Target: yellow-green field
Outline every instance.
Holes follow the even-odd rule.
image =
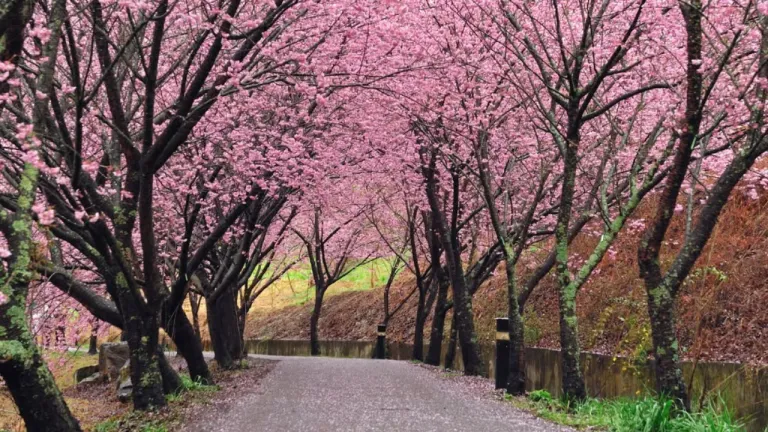
[[[288,306],[301,305],[314,298],[314,285],[310,268],[308,264],[300,264],[287,272],[281,279],[265,290],[255,302],[251,313],[268,312]],[[378,259],[355,269],[331,287],[325,296],[332,296],[352,291],[365,291],[385,284],[389,275],[390,263],[384,259]]]

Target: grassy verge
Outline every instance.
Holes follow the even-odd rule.
[[[640,399],[623,399],[609,400],[589,399],[580,403],[574,403],[554,398],[546,391],[540,390],[532,392],[526,397],[506,397],[515,406],[547,420],[579,429],[600,430],[614,432],[745,432],[745,427],[734,419],[730,412],[711,403],[702,411],[693,413],[676,412],[672,399],[648,397]]]

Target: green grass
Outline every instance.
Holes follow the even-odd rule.
[[[361,289],[368,289],[385,284],[389,275],[390,265],[390,259],[378,258],[370,262],[356,268],[342,278],[339,282],[348,282],[357,286]],[[293,281],[310,281],[312,277],[311,269],[308,263],[302,263],[287,271],[282,279],[289,279]],[[373,271],[373,279],[371,274]]]
[[[183,386],[175,393],[166,395],[166,399],[171,403],[177,402],[182,399],[185,393],[194,392],[214,392],[220,389],[218,386],[204,384],[198,381],[193,380],[187,375],[179,375]]]
[[[108,420],[98,424],[94,428],[94,432],[114,432],[118,430],[119,426],[119,422],[116,420]]]
[[[615,432],[745,432],[744,425],[735,420],[729,410],[719,408],[713,403],[708,403],[702,411],[693,413],[679,412],[675,409],[673,401],[667,398],[648,397],[637,399],[600,400],[591,398],[579,403],[554,398],[546,391],[540,390],[529,393],[528,398],[518,398],[508,397],[517,407],[531,412],[542,418],[561,424],[581,429],[600,430]]]
[[[334,284],[329,290],[330,295],[354,291],[366,291],[386,284],[389,275],[390,267],[390,259],[379,258],[354,269]],[[312,279],[312,274],[311,269],[308,263],[302,263],[288,271],[281,279],[281,281],[296,283],[301,283],[301,287],[295,289],[289,301],[290,305],[302,305],[314,298],[314,289],[309,287],[309,283]]]
[[[149,421],[137,418],[139,416],[128,416],[131,420],[121,422],[117,420],[109,420],[98,424],[93,428],[94,432],[114,432],[125,431],[148,432],[168,432],[168,428],[159,421]]]

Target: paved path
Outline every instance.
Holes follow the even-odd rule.
[[[278,365],[262,382],[258,391],[235,403],[228,413],[221,413],[215,427],[199,427],[206,431],[407,431],[537,431],[563,431],[567,430],[539,420],[508,405],[491,399],[484,381],[481,389],[438,376],[436,372],[406,362],[373,360],[325,358],[281,357]]]

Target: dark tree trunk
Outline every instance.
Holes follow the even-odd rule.
[[[446,281],[440,281],[438,287],[438,291],[434,314],[432,322],[430,337],[429,347],[425,363],[439,367],[441,358],[443,337],[445,324],[445,320],[447,313],[451,308],[447,300],[448,285]]]
[[[243,358],[244,350],[242,344],[242,340],[239,330],[235,293],[231,290],[223,291],[214,302],[207,302],[208,325],[216,362],[224,369],[230,369],[236,366],[236,361]]]
[[[310,319],[310,340],[311,356],[317,356],[321,354],[319,341],[318,328],[324,294],[325,290],[323,289],[316,289],[316,294],[314,307]]]
[[[88,354],[90,355],[94,355],[98,354],[97,341],[97,327],[93,325],[89,341],[89,347]]]
[[[473,375],[484,376],[484,367],[474,327],[473,311],[472,306],[472,298],[467,291],[462,277],[452,280],[454,305],[453,307],[455,326],[464,364],[464,373],[467,375]],[[459,270],[454,269],[454,272],[459,273]]]
[[[445,369],[453,369],[454,367],[456,350],[457,350],[458,335],[458,331],[456,325],[456,320],[454,315],[451,321],[450,334],[445,360]]]
[[[244,305],[238,310],[238,327],[240,339],[240,343],[243,350],[244,356],[247,354],[247,350],[245,340],[245,331],[248,314],[250,308]]]
[[[414,339],[413,346],[412,359],[418,361],[423,361],[423,352],[424,330],[426,315],[425,307],[426,299],[426,293],[420,290],[418,297],[418,302],[416,316]]]
[[[434,148],[430,153],[430,158],[428,166],[423,166],[422,170],[426,181],[426,188],[430,209],[434,216],[434,224],[433,228],[438,235],[446,257],[447,272],[451,283],[453,297],[454,327],[457,331],[464,364],[464,374],[484,376],[484,367],[474,327],[474,322],[472,306],[472,298],[467,287],[459,249],[457,240],[457,233],[451,233],[441,209],[437,191],[436,168],[436,156]]]
[[[179,376],[168,361],[162,349],[159,349],[157,354],[159,370],[162,379],[163,387],[164,394],[175,394],[182,388],[183,384]]]
[[[203,355],[203,349],[201,341],[199,337],[199,329],[195,331],[180,305],[177,309],[170,309],[170,305],[163,313],[164,329],[174,342],[178,353],[185,359],[190,374],[190,378],[194,381],[206,384],[212,384],[213,382],[207,363]]]

